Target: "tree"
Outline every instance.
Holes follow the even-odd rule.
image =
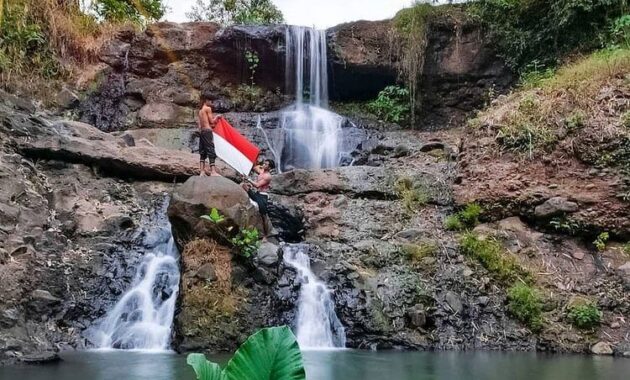
[[[198,0],[192,8],[186,15],[191,21],[213,21],[225,26],[233,24],[276,24],[285,21],[281,12],[270,0]]]
[[[166,8],[161,0],[94,0],[93,7],[98,16],[108,21],[118,22],[131,21],[140,23],[158,20],[165,14]]]

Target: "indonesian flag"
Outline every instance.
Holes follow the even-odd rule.
[[[255,162],[258,157],[260,150],[243,136],[222,117],[217,120],[213,133],[215,149],[217,156],[240,173],[246,176],[250,173]]]

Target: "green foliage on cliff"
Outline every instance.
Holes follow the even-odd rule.
[[[628,43],[628,28],[630,21],[626,19],[628,11],[627,0],[558,0],[554,1],[542,0],[477,0],[470,5],[469,12],[484,22],[499,50],[501,55],[512,68],[520,72],[524,71],[528,65],[535,64],[544,67],[552,67],[557,65],[561,59],[574,52],[587,52],[598,48],[607,43]]]
[[[144,23],[159,20],[166,13],[166,8],[162,0],[93,0],[92,5],[97,15],[105,20],[115,22],[123,22],[130,21],[140,23]]]
[[[528,283],[532,281],[532,275],[525,269],[519,265],[515,258],[507,252],[499,241],[491,237],[480,236],[471,232],[464,234],[460,242],[460,248],[463,254],[478,261],[498,280],[506,284],[510,284],[520,280]]]
[[[284,18],[282,12],[269,0],[197,0],[190,11],[185,14],[192,21],[209,21],[216,22],[224,26],[235,24],[278,24],[283,22]]]
[[[301,351],[294,335],[287,326],[262,329],[248,338],[239,348],[223,370],[218,364],[208,361],[203,354],[188,354],[187,363],[192,366],[199,380],[302,380],[306,378]]]
[[[532,331],[536,332],[541,330],[543,326],[543,320],[542,316],[543,304],[541,295],[535,288],[519,282],[513,286],[508,291],[508,309],[512,315],[528,326]]]
[[[582,329],[590,329],[599,325],[601,321],[602,313],[595,304],[589,301],[577,303],[568,307],[569,312],[567,316],[570,322],[576,327]]]
[[[381,120],[400,124],[407,121],[410,113],[409,92],[407,89],[397,86],[388,86],[380,92],[377,98],[369,103],[368,104],[369,111],[376,115]]]
[[[483,211],[482,207],[475,203],[467,204],[464,209],[457,213],[447,217],[444,224],[447,230],[456,231],[473,228],[479,224],[479,219]]]

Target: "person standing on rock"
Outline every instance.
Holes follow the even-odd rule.
[[[200,135],[199,145],[200,163],[200,176],[207,175],[206,168],[206,158],[208,160],[211,176],[218,176],[220,175],[216,169],[215,162],[217,156],[216,155],[213,134],[213,130],[215,127],[217,122],[222,116],[213,114],[212,105],[212,99],[207,96],[203,96],[201,100],[201,107],[198,114],[199,117],[198,124]]]
[[[254,166],[253,169],[258,175],[257,180],[253,181],[246,180],[242,184],[243,189],[247,192],[250,198],[258,205],[259,211],[263,220],[264,235],[268,236],[271,229],[271,224],[268,218],[268,192],[270,189],[272,178],[271,172],[275,167],[275,162],[270,159],[266,159],[259,165]]]

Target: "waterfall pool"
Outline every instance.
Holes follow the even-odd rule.
[[[626,380],[630,371],[630,360],[621,358],[568,355],[552,355],[532,353],[454,352],[371,352],[350,350],[334,351],[307,351],[303,353],[308,380],[418,380],[422,379],[441,380],[505,380],[508,376],[512,380]],[[109,352],[71,352],[62,354],[63,361],[45,366],[0,367],[0,380],[107,380],[114,379],[137,380],[194,380],[195,376],[191,368],[187,365],[185,356],[173,354],[151,354],[135,352],[113,351]],[[225,364],[227,356],[211,358]]]

